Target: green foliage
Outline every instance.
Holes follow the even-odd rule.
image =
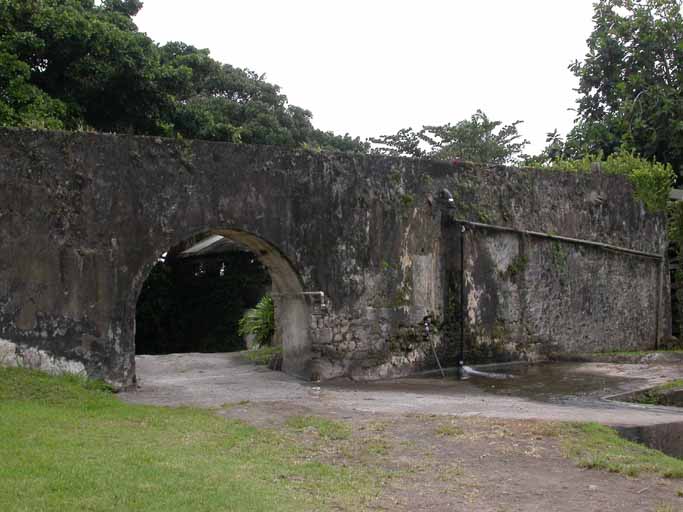
[[[274,332],[274,305],[271,295],[264,295],[254,308],[248,310],[240,320],[238,331],[241,336],[253,335],[256,346],[270,345]]]
[[[421,136],[422,131],[416,132],[411,128],[405,128],[399,130],[396,134],[390,135],[382,135],[377,138],[370,138],[369,141],[380,146],[372,149],[372,153],[390,156],[403,156],[419,158],[428,156],[429,152],[421,148],[423,141]]]
[[[593,469],[600,469],[632,476],[636,476],[642,473],[655,473],[668,478],[683,478],[683,460],[676,459],[657,451],[624,439],[613,429],[596,423],[568,424],[564,433],[563,446],[565,453],[581,467]]]
[[[93,511],[142,510],[147,512],[184,511],[240,511],[363,510],[369,500],[378,493],[381,474],[358,467],[321,463],[317,454],[294,433],[260,429],[219,416],[208,410],[130,405],[105,392],[86,389],[77,379],[50,376],[21,369],[0,369],[0,504],[2,511],[26,511],[89,510]]]
[[[353,137],[347,133],[343,136],[335,134],[330,131],[324,131],[316,129],[308,134],[308,142],[304,143],[304,146],[316,150],[337,151],[359,153],[368,153],[370,150],[370,143],[366,141],[361,141],[359,137]]]
[[[108,9],[112,11],[120,13],[130,17],[135,16],[139,12],[143,5],[143,2],[140,0],[102,0],[102,4]]]
[[[415,203],[415,197],[411,194],[405,193],[400,196],[401,203],[404,209],[409,209],[413,207]]]
[[[463,160],[492,163],[507,164],[516,162],[521,156],[521,152],[528,141],[521,139],[517,126],[523,121],[517,121],[506,126],[499,121],[490,120],[484,112],[478,110],[467,120],[463,120],[453,125],[449,123],[438,126],[425,126],[417,133],[411,128],[399,130],[395,135],[383,135],[377,138],[371,138],[370,142],[379,145],[372,150],[373,153],[394,156],[424,157],[442,160]]]
[[[522,254],[518,254],[512,261],[504,272],[501,273],[501,277],[509,279],[513,279],[524,272],[528,264],[528,257]]]
[[[104,131],[173,136],[240,143],[279,144],[345,151],[367,152],[368,145],[355,138],[317,130],[311,125],[311,112],[289,104],[277,85],[268,83],[262,75],[218,62],[210,57],[209,51],[179,42],[170,42],[160,47],[137,29],[131,17],[143,7],[140,0],[1,0],[0,5],[0,126],[25,126],[42,128],[89,129]]]
[[[4,0],[0,5],[0,67],[5,71],[22,65],[23,71],[0,101],[5,114],[0,121],[3,125],[21,125],[41,124],[47,127],[63,127],[69,129],[95,128],[99,130],[157,134],[164,133],[164,115],[172,107],[171,92],[158,87],[158,80],[171,71],[160,64],[157,45],[137,30],[129,15],[137,10],[139,2],[114,0],[97,5],[91,0]]]
[[[680,0],[600,0],[594,4],[594,29],[587,41],[588,52],[582,62],[575,61],[569,68],[579,80],[578,123],[569,135],[566,145],[561,149],[562,157],[574,158],[600,152],[609,155],[625,145],[645,158],[671,164],[679,176],[683,171],[683,48],[683,19]],[[549,149],[556,153],[560,147],[556,144]]]
[[[161,62],[177,72],[165,82],[177,91],[175,109],[171,116],[171,122],[176,133],[186,138],[227,141],[237,143],[275,144],[290,145],[312,144],[319,136],[310,123],[311,115],[309,111],[290,105],[278,86],[267,82],[262,75],[215,61],[206,49],[198,49],[180,42],[171,42],[160,48]]]
[[[664,211],[667,207],[670,190],[675,181],[675,175],[670,164],[662,164],[653,160],[647,160],[636,155],[634,151],[621,148],[605,158],[601,154],[595,155],[586,155],[579,159],[573,160],[562,159],[553,161],[544,168],[554,170],[578,172],[589,172],[596,166],[604,173],[626,176],[633,185],[635,195],[650,211]]]
[[[49,129],[63,129],[63,121],[66,111],[66,105],[62,102],[52,98],[37,87],[29,82],[31,71],[29,66],[4,49],[0,42],[0,126],[13,126]]]
[[[554,162],[560,160],[579,160],[586,155],[595,154],[601,154],[602,149],[591,147],[584,147],[583,141],[577,139],[577,134],[580,130],[581,124],[577,123],[567,136],[566,140],[562,137],[556,129],[552,132],[547,133],[546,138],[546,146],[542,152],[536,155],[524,155],[524,165],[530,167],[538,167],[549,166]]]
[[[424,140],[430,145],[432,157],[445,160],[459,159],[491,163],[513,163],[528,141],[521,138],[517,126],[523,122],[518,120],[508,125],[504,125],[499,121],[490,120],[480,109],[469,120],[463,120],[454,125],[448,124],[441,126],[424,126],[423,131]]]

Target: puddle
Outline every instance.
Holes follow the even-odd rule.
[[[335,381],[325,383],[323,387],[360,391],[386,391],[416,393],[422,395],[448,395],[471,394],[475,391],[525,398],[543,402],[561,403],[581,401],[601,401],[601,406],[605,407],[603,397],[631,390],[638,387],[639,379],[610,376],[589,372],[582,363],[544,363],[532,365],[508,365],[494,369],[486,368],[485,372],[512,375],[512,379],[496,379],[473,376],[464,381],[458,381],[452,371],[444,379],[428,376],[366,382]]]
[[[683,422],[676,422],[646,426],[626,427],[617,427],[617,431],[626,439],[642,444],[674,457],[683,459]]]
[[[570,405],[603,409],[624,407],[623,397],[636,394],[649,380],[645,378],[616,376],[599,373],[600,368],[588,363],[541,363],[532,365],[519,364],[494,367],[479,367],[482,371],[502,375],[509,375],[513,378],[489,378],[472,375],[466,380],[457,380],[453,369],[447,372],[446,378],[435,378],[433,373],[415,377],[365,382],[355,382],[343,379],[326,382],[320,385],[323,389],[340,389],[358,392],[383,391],[413,393],[413,400],[432,395],[452,397],[490,394],[524,398],[540,402]],[[683,458],[683,421],[643,426],[615,427],[623,437],[678,458]],[[365,400],[382,400],[369,395]]]
[[[512,379],[490,379],[473,376],[469,381],[482,390],[491,393],[526,398],[539,401],[556,403],[571,402],[579,400],[599,400],[606,396],[634,385],[634,379],[599,374],[587,371],[584,365],[568,363],[554,363],[550,364],[522,365],[510,366],[504,369],[486,370],[493,373],[504,373],[512,375]]]

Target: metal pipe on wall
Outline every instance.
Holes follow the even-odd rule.
[[[450,217],[453,221],[461,226],[460,243],[460,260],[461,264],[460,275],[460,351],[458,363],[458,376],[464,376],[464,342],[466,301],[465,284],[465,234],[468,227],[473,229],[478,228],[513,233],[525,236],[554,240],[570,244],[590,246],[603,250],[646,259],[652,259],[657,261],[655,318],[655,349],[659,347],[661,325],[661,321],[663,276],[666,251],[662,254],[636,250],[610,244],[575,238],[484,223],[469,221],[457,218],[452,213]],[[440,192],[446,200],[448,209],[452,211],[456,208],[452,194],[446,188]]]

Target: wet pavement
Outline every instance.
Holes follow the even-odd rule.
[[[160,356],[140,356],[136,359],[139,385],[138,391],[121,393],[121,398],[129,402],[176,406],[185,405],[216,407],[241,401],[290,403],[294,407],[304,407],[313,412],[322,411],[404,414],[432,414],[568,421],[594,421],[617,426],[638,426],[665,423],[683,422],[683,411],[678,408],[629,404],[607,399],[611,396],[652,386],[683,375],[683,365],[610,364],[606,363],[515,365],[497,371],[513,374],[513,378],[504,380],[475,377],[460,382],[453,377],[417,377],[371,382],[355,382],[343,380],[318,384],[300,381],[279,372],[273,372],[245,361],[239,353],[226,354],[184,354]]]
[[[601,401],[606,397],[633,387],[647,386],[648,380],[644,378],[632,378],[601,373],[587,368],[582,364],[560,363],[548,363],[535,365],[518,365],[499,370],[494,370],[494,373],[504,373],[511,378],[498,380],[480,377],[472,377],[472,383],[485,392],[501,395],[522,397],[543,402],[566,404]]]

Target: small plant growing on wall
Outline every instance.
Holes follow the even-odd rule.
[[[239,336],[253,335],[256,346],[260,347],[266,345],[270,345],[274,332],[274,305],[271,295],[264,295],[254,308],[247,310],[239,322],[238,330]]]
[[[518,254],[513,260],[504,272],[499,272],[500,277],[512,280],[524,272],[527,266],[528,262],[528,258],[522,254]]]

